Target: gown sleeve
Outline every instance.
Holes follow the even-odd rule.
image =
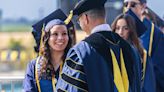
[[[68,53],[67,57],[64,64],[61,75],[58,80],[57,85],[57,92],[87,92],[86,76],[83,68],[83,65],[80,55],[78,55],[77,51],[75,49],[71,49]]]
[[[26,92],[37,92],[37,90],[35,78],[34,72],[35,70],[35,62],[37,61],[33,60],[29,62],[27,66],[25,77],[23,83],[23,91]]]

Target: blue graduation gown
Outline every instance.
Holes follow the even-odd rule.
[[[142,92],[156,92],[156,82],[155,77],[154,70],[151,59],[150,58],[147,54],[146,52],[146,61],[142,61],[142,62],[147,62],[145,64],[145,66],[146,67],[144,71],[144,63],[143,63],[142,64],[140,60],[137,60],[140,62],[136,62],[138,66],[136,67],[138,67],[138,71],[139,71],[141,72],[137,74],[139,74],[139,78],[141,79],[141,84]],[[138,59],[141,59],[141,57],[137,49],[132,45],[132,47],[135,53],[136,57],[138,57]]]
[[[164,88],[164,61],[163,63],[164,59],[164,46],[163,48],[164,44],[164,34],[160,31],[156,25],[154,27],[153,41],[152,46],[152,51],[150,56],[152,60],[153,65],[155,73],[157,85],[157,92],[163,92]],[[151,32],[152,22],[145,18],[143,21],[144,25],[147,27],[147,31],[141,36],[141,39],[143,43],[142,43],[144,47],[147,51],[148,53],[149,49],[149,45]]]
[[[164,64],[162,61],[164,61],[164,53],[163,55],[164,50],[163,45],[164,47],[164,34],[161,33],[159,29],[155,26],[154,30],[152,47],[152,51],[150,57],[152,59],[153,67],[155,72],[156,80],[157,84],[156,82],[158,88],[157,89],[162,91],[158,91],[161,92],[164,90],[164,74],[163,70]],[[151,24],[152,24],[149,20],[145,18],[142,23],[140,20],[130,8],[128,12],[125,13],[132,15],[131,16],[135,19],[136,25],[136,29],[138,36],[139,37],[141,38],[141,42],[144,47],[148,53],[149,49],[149,45],[151,32]],[[152,86],[148,87],[149,88]]]
[[[142,88],[142,92],[157,92],[156,89],[156,83],[154,70],[153,65],[149,56],[147,56],[146,65],[146,67],[143,81]]]
[[[141,90],[139,74],[137,62],[139,62],[132,49],[129,44],[116,34],[108,31],[104,31],[102,32],[98,32],[93,34],[73,47],[73,48],[69,50],[61,75],[59,78],[57,85],[57,91],[60,92],[66,91],[69,92],[117,92],[117,89],[114,83],[112,61],[109,48],[111,48],[114,52],[119,64],[119,53],[120,55],[119,49],[122,48],[126,69],[128,74],[129,84],[129,92],[140,92]],[[102,37],[105,37],[108,41],[104,40],[104,38]],[[107,42],[110,40],[113,43]],[[98,36],[100,35],[100,34],[104,36]],[[114,42],[117,46],[113,44]]]
[[[35,59],[31,61],[30,61],[27,66],[25,77],[25,78],[23,82],[23,88],[25,92],[38,92],[36,84],[35,75],[34,77],[35,66],[36,60]]]
[[[36,82],[35,75],[35,71],[36,59],[33,60],[28,63],[28,64],[26,72],[24,81],[23,82],[23,88],[25,92],[38,92],[38,88]],[[52,81],[53,80],[43,79],[42,78],[38,81],[40,82],[40,86],[41,92],[48,92],[46,91],[50,92],[53,92]]]

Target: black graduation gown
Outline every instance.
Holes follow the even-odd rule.
[[[119,49],[122,48],[126,69],[128,74],[129,82],[129,92],[140,92],[141,88],[140,83],[141,85],[140,77],[140,73],[138,68],[141,61],[138,60],[141,60],[137,58],[130,45],[120,37],[116,34],[109,31],[104,31],[100,32],[94,33],[87,38],[83,41],[82,41],[71,49],[68,54],[64,65],[63,68],[61,76],[58,81],[57,86],[57,91],[60,92],[66,91],[71,92],[117,92],[117,90],[113,80],[114,80],[113,75],[113,70],[112,61],[110,53],[110,48],[113,50],[119,63],[120,63],[119,55],[120,55]]]

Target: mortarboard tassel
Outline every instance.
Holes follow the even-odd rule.
[[[124,0],[123,1],[123,14],[127,13],[126,12],[126,8],[125,10],[126,7],[124,5]]]
[[[73,16],[73,10],[71,10],[69,15],[65,21],[64,22],[66,25],[69,24],[69,23],[71,20]]]
[[[39,53],[39,57],[41,54],[41,50],[43,43],[43,39],[44,33],[45,25],[44,23],[42,27],[41,34],[40,44]]]
[[[41,92],[40,83],[39,82],[38,69],[38,65],[40,58],[41,60],[41,53],[42,55],[41,50],[43,43],[43,39],[44,33],[45,25],[44,23],[42,27],[41,34],[40,45],[39,52],[39,56],[36,61],[35,71],[35,75],[36,83],[38,88],[38,92]]]

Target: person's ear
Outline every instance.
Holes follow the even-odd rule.
[[[89,17],[86,13],[85,16],[85,20],[86,18],[85,24],[87,24],[88,26],[89,22]]]
[[[144,13],[146,8],[147,8],[146,3],[145,3],[143,4],[142,5],[142,15]]]

